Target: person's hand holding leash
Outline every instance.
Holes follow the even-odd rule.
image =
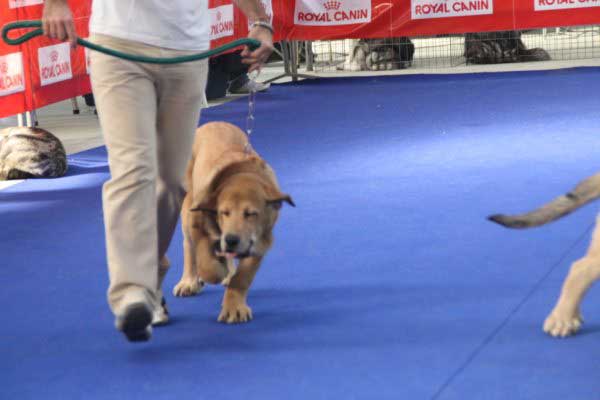
[[[263,5],[260,0],[234,0],[234,2],[242,11],[246,15],[250,21],[254,21],[249,28],[248,38],[259,40],[262,44],[258,49],[251,51],[246,47],[241,54],[243,63],[250,65],[248,73],[259,69],[266,62],[273,50],[273,26],[268,22],[269,18]]]
[[[248,35],[249,38],[258,40],[262,43],[258,49],[251,51],[246,47],[241,54],[242,58],[243,58],[242,63],[246,64],[250,64],[249,72],[260,69],[261,67],[268,59],[273,50],[273,34],[269,27],[271,25],[253,24]]]
[[[52,39],[63,40],[68,39],[72,47],[75,48],[77,43],[77,37],[72,13],[66,0],[47,0],[43,11],[42,20],[42,26],[45,35]]]

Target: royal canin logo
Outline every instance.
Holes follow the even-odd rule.
[[[212,14],[211,19],[211,29],[209,37],[213,40],[227,36],[232,36],[234,32],[233,5],[226,5],[211,9]]]
[[[359,0],[352,1],[340,0],[325,0],[321,3],[322,7],[322,11],[317,11],[312,8],[305,6],[297,7],[297,11],[295,17],[295,22],[302,25],[309,25],[313,24],[322,25],[336,25],[366,22],[370,21],[370,0]],[[304,3],[296,3],[301,5]]]
[[[44,57],[44,61],[40,66],[40,74],[42,85],[44,85],[72,78],[72,72],[69,58],[65,60],[66,54],[59,48],[54,48],[49,50]]]
[[[17,61],[12,55],[0,57],[0,68],[0,96],[19,92],[24,90],[24,77],[22,72],[16,62]],[[11,71],[11,64],[15,62],[14,69],[16,71]],[[8,60],[5,58],[10,57]]]
[[[340,1],[334,0],[330,0],[322,4],[327,11],[335,11],[339,10],[342,4]]]

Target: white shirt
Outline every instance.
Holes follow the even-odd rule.
[[[209,34],[210,24],[208,12],[208,0],[93,0],[90,24],[90,32],[106,35],[171,49],[204,51],[209,49]]]

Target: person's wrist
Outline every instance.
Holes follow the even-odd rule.
[[[67,0],[46,0],[46,5],[50,6],[59,5],[66,5],[68,4]]]
[[[270,22],[266,21],[258,20],[256,20],[251,23],[250,28],[251,30],[257,28],[261,28],[268,31],[273,35],[274,33],[274,29]]]

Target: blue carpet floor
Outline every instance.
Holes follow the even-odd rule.
[[[579,180],[600,170],[600,69],[575,69],[558,71],[468,75],[414,76],[322,80],[276,86],[258,96],[256,128],[252,143],[277,171],[282,188],[294,197],[298,208],[284,208],[276,232],[276,243],[258,275],[249,298],[256,319],[247,325],[226,326],[216,322],[223,289],[211,286],[199,297],[183,299],[168,298],[173,320],[171,326],[156,329],[151,343],[132,345],[116,332],[104,297],[107,285],[100,192],[108,176],[105,149],[96,149],[71,156],[69,176],[54,180],[32,180],[0,192],[0,302],[3,312],[0,325],[0,399],[301,399],[600,399],[600,290],[592,289],[582,308],[587,321],[579,335],[566,340],[551,339],[540,330],[544,319],[553,306],[571,262],[584,254],[598,205],[593,205],[547,227],[526,231],[509,231],[484,220],[489,213],[525,211],[567,191]],[[244,99],[204,111],[202,120],[228,120],[243,126],[248,107]],[[174,265],[166,281],[167,293],[179,279],[182,267],[182,238],[178,230],[169,254]]]

